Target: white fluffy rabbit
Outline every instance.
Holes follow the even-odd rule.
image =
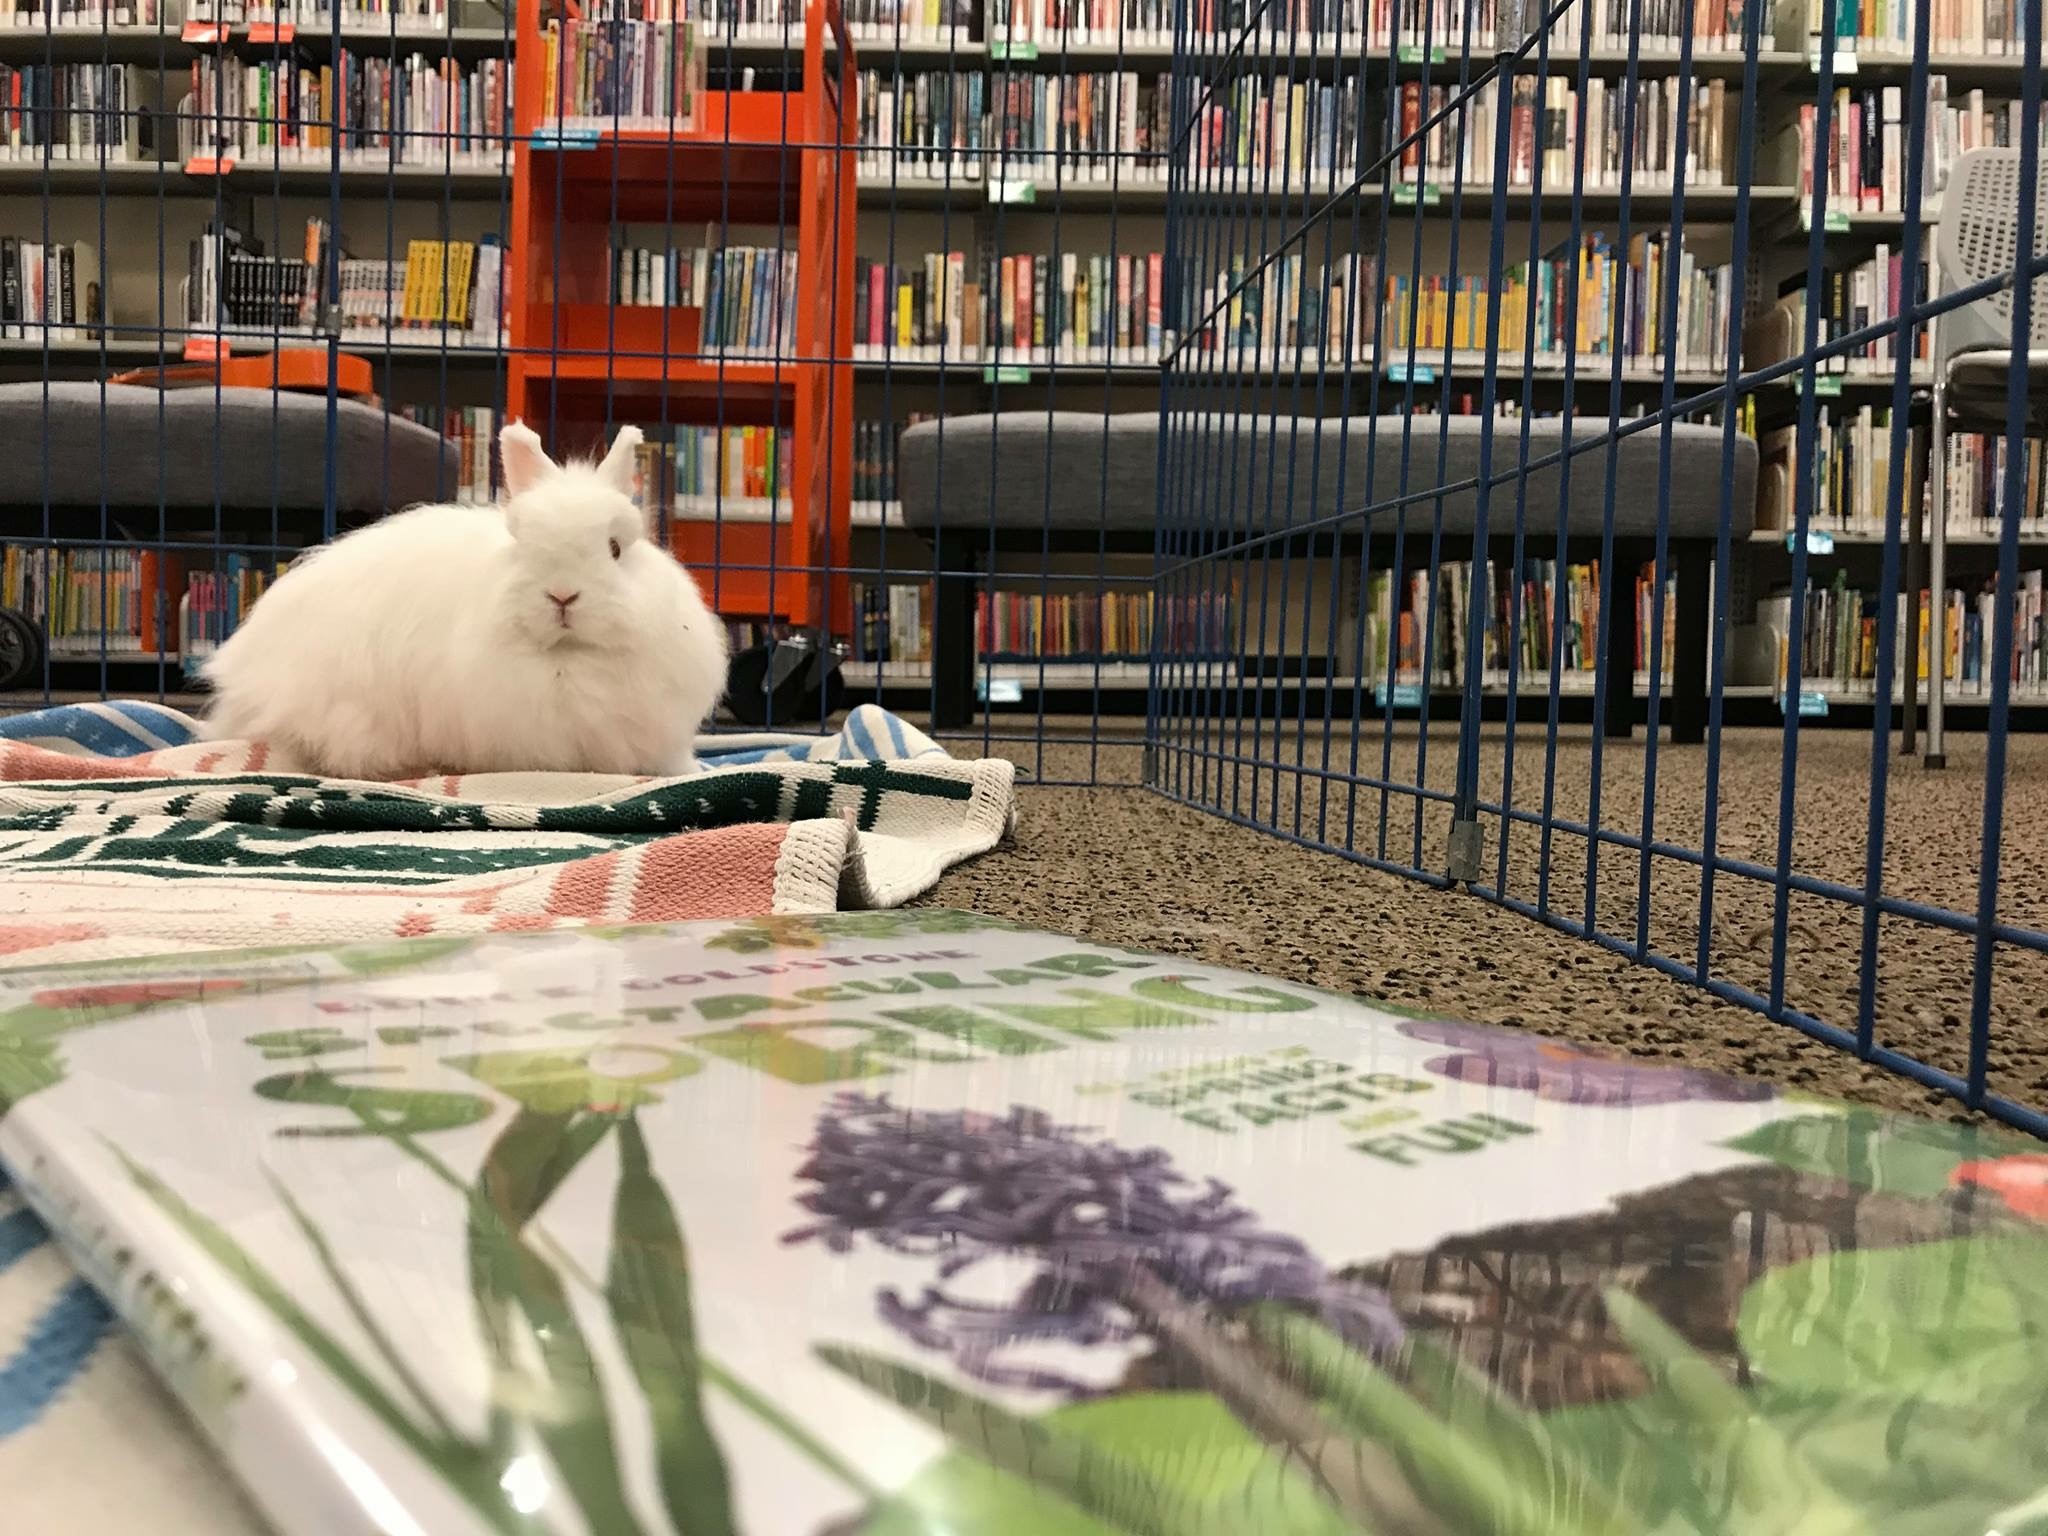
[[[728,659],[724,626],[710,613],[689,573],[647,536],[648,524],[633,498],[637,427],[622,428],[602,463],[555,465],[532,430],[515,421],[499,435],[506,499],[502,506],[427,505],[386,518],[305,556],[277,581],[205,667],[216,697],[208,719],[211,735],[269,741],[299,766],[331,776],[366,779],[503,770],[564,770],[670,775],[696,771],[693,741],[725,688]]]

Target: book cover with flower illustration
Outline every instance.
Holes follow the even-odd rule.
[[[1427,1018],[1307,988],[937,910],[278,951],[0,975],[0,1154],[280,1531],[762,1536],[1636,1533],[2048,1531],[2048,1156],[2032,1141],[1809,1101],[1676,1065],[1607,1061],[1534,1036]]]

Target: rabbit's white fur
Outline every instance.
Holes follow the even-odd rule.
[[[499,435],[507,498],[502,506],[425,505],[385,519],[305,556],[277,581],[205,667],[216,697],[208,719],[211,735],[267,741],[305,769],[337,777],[375,779],[502,770],[565,770],[668,775],[696,771],[693,741],[724,690],[728,659],[725,633],[685,569],[653,542],[632,495],[638,428],[622,428],[602,464],[556,466],[530,428],[513,422]]]

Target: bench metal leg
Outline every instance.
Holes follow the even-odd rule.
[[[976,713],[975,666],[975,602],[977,586],[973,556],[964,539],[938,537],[937,561],[941,574],[937,577],[932,635],[933,679],[934,683],[933,722],[936,729],[960,729],[972,724]]]
[[[1672,741],[1676,744],[1697,744],[1704,740],[1708,709],[1708,677],[1710,586],[1714,570],[1713,546],[1703,541],[1676,541],[1670,546],[1676,584],[1674,654],[1672,658],[1673,692],[1671,707]]]
[[[1634,706],[1633,683],[1635,656],[1635,578],[1641,563],[1641,552],[1634,541],[1616,539],[1613,548],[1613,569],[1603,574],[1605,587],[1601,620],[1607,668],[1607,695],[1605,703],[1604,734],[1610,738],[1626,738],[1632,735]]]

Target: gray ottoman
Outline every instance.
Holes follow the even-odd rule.
[[[37,381],[0,387],[0,507],[13,512],[44,507],[119,511],[270,510],[324,510],[329,449],[328,402],[324,397],[258,389],[187,388],[164,391],[139,386]],[[337,402],[332,445],[335,508],[338,514],[376,513],[454,496],[461,480],[457,449],[432,430],[346,398]]]
[[[1168,422],[1166,497],[1160,498],[1161,424],[1158,414],[1021,411],[920,423],[902,436],[897,469],[905,523],[932,536],[939,548],[933,652],[940,725],[965,724],[974,706],[973,618],[976,562],[993,548],[1018,547],[1149,549],[1161,534],[1182,554],[1267,533],[1346,537],[1428,531],[1440,516],[1443,534],[1468,541],[1476,534],[1482,417],[1414,417],[1403,467],[1402,417],[1335,419],[1175,414]],[[1706,718],[1706,622],[1714,550],[1725,516],[1731,540],[1746,540],[1753,523],[1758,456],[1755,442],[1738,434],[1725,498],[1721,428],[1677,423],[1671,429],[1667,527],[1678,594],[1671,719],[1676,741],[1701,740]],[[1609,501],[1605,415],[1574,423],[1575,441],[1594,444],[1562,460],[1496,484],[1488,497],[1487,543],[1513,536],[1518,500],[1531,549],[1553,549],[1561,506],[1568,543],[1600,540]],[[1617,441],[1612,478],[1616,570],[1647,560],[1658,521],[1663,432],[1654,426]],[[1495,421],[1491,473],[1501,477],[1522,461],[1521,421]],[[1556,454],[1564,442],[1560,421],[1530,421],[1529,461]],[[1612,667],[1633,671],[1633,626],[1607,623]],[[1606,728],[1627,735],[1633,715],[1632,690],[1609,689]]]

